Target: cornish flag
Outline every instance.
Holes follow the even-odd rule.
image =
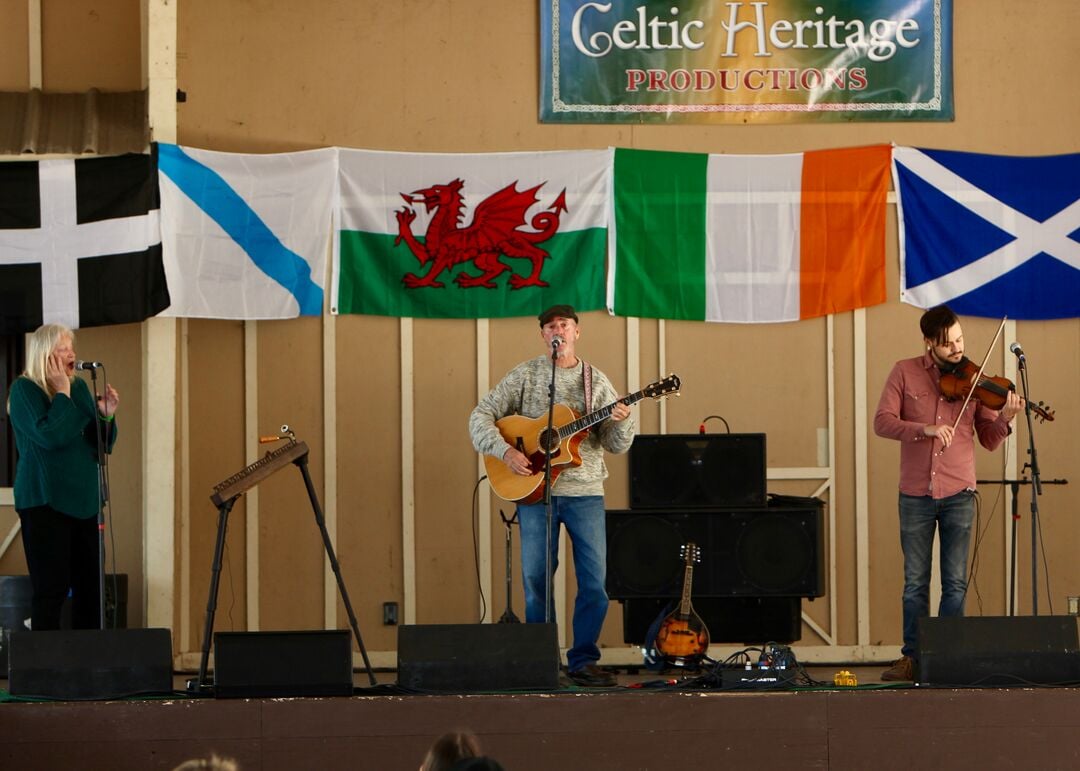
[[[131,154],[115,157],[0,163],[0,334],[17,334],[31,331],[44,323],[60,323],[72,328],[138,322],[163,310],[170,302],[162,260],[155,156]]]
[[[253,155],[210,151],[162,143],[160,147],[163,252],[173,303],[165,316],[250,320],[287,318],[322,314],[335,180],[336,149],[330,148],[289,153]]]
[[[893,173],[900,214],[901,299],[922,309],[944,303],[964,315],[1034,320],[1080,317],[1080,154],[1039,157],[1013,157],[899,147],[894,149]]]

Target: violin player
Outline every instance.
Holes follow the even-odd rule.
[[[1024,401],[1015,391],[1009,391],[999,412],[977,400],[948,400],[941,390],[941,376],[971,363],[964,357],[964,338],[958,316],[944,304],[926,311],[920,318],[925,354],[896,362],[885,382],[874,418],[875,434],[900,441],[899,506],[900,539],[904,558],[904,586],[902,598],[903,632],[902,656],[881,676],[885,681],[914,681],[918,662],[917,637],[918,619],[929,614],[929,589],[935,528],[940,538],[942,592],[938,616],[962,616],[967,586],[967,562],[975,505],[974,437],[988,450],[995,450],[1011,432],[1014,416],[1023,409]]]

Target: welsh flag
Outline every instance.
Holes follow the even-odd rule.
[[[339,159],[339,185],[332,276],[332,313],[436,318],[477,318],[533,315],[553,303],[570,303],[580,311],[603,309],[612,150],[486,154],[420,154],[341,149]]]
[[[608,246],[612,268],[607,289],[607,308],[616,315],[689,320],[748,323],[792,321],[851,310],[885,302],[885,210],[890,171],[889,145],[779,155],[757,156],[712,155],[619,149],[614,152],[614,226]]]

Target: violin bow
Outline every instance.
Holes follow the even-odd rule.
[[[1004,316],[995,335],[994,336],[978,370],[972,381],[972,387],[969,391],[958,414],[953,426],[954,433],[981,379],[990,356],[998,340],[1001,336],[1008,316]]]

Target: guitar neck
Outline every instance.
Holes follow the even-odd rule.
[[[684,580],[681,600],[680,605],[680,617],[685,618],[689,617],[691,610],[691,592],[693,568],[691,564],[687,564],[684,575]]]
[[[558,433],[561,440],[574,435],[609,417],[617,404],[633,405],[645,397],[644,391],[639,391],[623,397],[610,404],[558,428]]]

